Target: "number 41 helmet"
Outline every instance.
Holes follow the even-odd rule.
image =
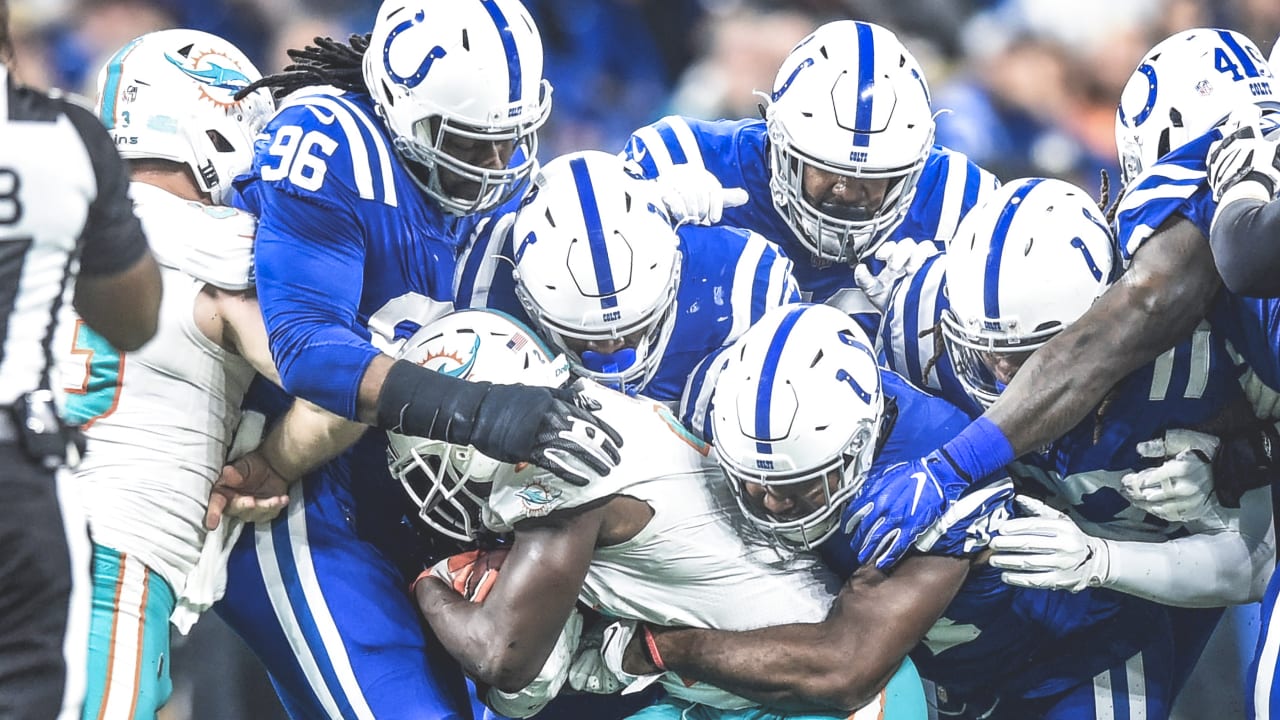
[[[844,313],[827,305],[793,304],[771,310],[723,352],[727,359],[718,377],[711,402],[711,427],[718,459],[745,516],[783,545],[804,550],[818,545],[835,533],[844,504],[862,484],[873,462],[883,421],[884,401],[877,363],[865,333]],[[807,506],[792,514],[778,515],[766,508],[760,493],[799,492],[802,485]]]
[[[237,101],[234,95],[262,75],[239,49],[220,37],[196,30],[174,29],[145,34],[120,49],[99,72],[97,83],[97,112],[124,159],[158,159],[183,164],[190,170],[199,188],[210,195],[214,204],[225,204],[231,180],[252,167],[254,139],[275,108],[269,91],[262,88]]]
[[[1006,183],[984,203],[967,212],[947,248],[945,281],[949,308],[942,315],[942,329],[952,363],[962,384],[976,402],[989,407],[999,396],[1005,383],[990,369],[999,354],[1032,352],[1078,319],[1111,284],[1115,260],[1113,236],[1095,202],[1084,190],[1062,180],[1033,178]]]
[[[522,324],[501,313],[485,310],[456,311],[422,327],[402,347],[396,357],[414,362],[433,371],[471,381],[512,382],[553,387],[568,379],[568,367],[561,357],[553,361],[547,348]],[[483,528],[482,518],[491,483],[502,463],[468,447],[388,431],[388,461],[391,474],[399,480],[418,510],[420,519],[435,530],[460,541],[472,541]]]
[[[1273,71],[1256,45],[1242,34],[1225,29],[1197,28],[1175,34],[1157,44],[1147,53],[1123,89],[1116,116],[1115,131],[1123,181],[1127,183],[1166,154],[1208,132],[1228,117],[1234,110],[1254,104],[1266,109],[1280,109],[1280,98],[1275,95]]]

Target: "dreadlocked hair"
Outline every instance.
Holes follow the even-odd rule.
[[[1113,227],[1120,202],[1124,194],[1125,188],[1123,184],[1117,191],[1115,201],[1111,203],[1110,190],[1110,176],[1106,169],[1100,169],[1100,196],[1098,202],[1098,208],[1103,214],[1108,225]]]
[[[943,335],[941,322],[919,332],[917,338],[922,339],[932,334],[933,354],[922,369],[922,378],[927,382],[928,377],[939,361],[946,350],[945,340]]]
[[[345,91],[368,93],[362,70],[363,56],[370,43],[371,33],[351,35],[345,44],[328,37],[315,37],[314,44],[300,49],[290,49],[286,52],[293,62],[285,67],[282,72],[265,76],[242,89],[234,96],[238,101],[259,88],[269,88],[277,100],[303,87],[319,85],[331,85]]]

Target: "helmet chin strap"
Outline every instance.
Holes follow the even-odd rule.
[[[583,366],[594,372],[609,374],[619,374],[636,364],[636,350],[632,348],[623,348],[611,353],[602,353],[590,350],[582,350],[581,357]],[[613,389],[620,390],[625,389],[619,385],[610,384]],[[634,388],[626,388],[627,394],[634,394]]]

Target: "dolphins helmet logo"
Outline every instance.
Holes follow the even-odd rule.
[[[438,351],[428,350],[426,357],[418,364],[434,371],[452,377],[465,379],[475,364],[476,357],[481,343],[477,334],[465,359],[457,353],[446,349]]]
[[[179,51],[177,55],[165,53],[165,58],[174,66],[198,83],[202,97],[222,108],[229,108],[236,105],[235,94],[251,83],[251,79],[240,70],[238,62],[217,51],[194,51],[190,45]]]

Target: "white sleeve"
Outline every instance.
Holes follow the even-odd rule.
[[[1257,601],[1262,597],[1274,567],[1275,557],[1275,538],[1271,520],[1270,488],[1261,488],[1246,493],[1241,500],[1241,509],[1232,512],[1230,526],[1214,531],[1201,531],[1182,538],[1157,543],[1106,540],[1109,550],[1109,569],[1102,586],[1164,604],[1181,607],[1217,607]]]

